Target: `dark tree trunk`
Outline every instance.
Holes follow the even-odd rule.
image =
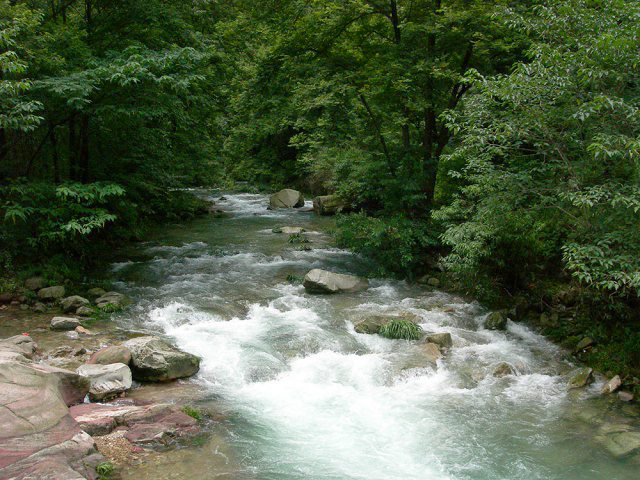
[[[78,171],[77,152],[78,144],[77,140],[76,123],[76,116],[71,116],[68,127],[69,135],[68,143],[69,171],[69,177],[73,180],[78,180]]]
[[[52,127],[50,131],[50,140],[52,147],[53,164],[54,174],[54,182],[59,185],[60,181],[59,158],[57,139],[55,127]]]
[[[82,183],[87,183],[89,179],[89,130],[90,118],[88,114],[82,114],[81,118],[80,141],[80,156],[79,161],[80,179]]]

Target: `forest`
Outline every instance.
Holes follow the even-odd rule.
[[[414,281],[426,274],[438,276],[445,288],[464,293],[490,306],[517,310],[522,306],[536,322],[541,314],[560,319],[542,326],[549,337],[571,345],[587,334],[602,345],[588,360],[603,371],[639,372],[640,355],[640,3],[633,0],[327,0],[0,0],[0,291],[10,291],[32,274],[77,281],[113,247],[142,238],[149,225],[192,218],[208,208],[184,189],[202,186],[221,190],[270,191],[291,186],[311,195],[334,193],[350,206],[350,213],[337,217],[336,242],[377,262],[381,274]]]

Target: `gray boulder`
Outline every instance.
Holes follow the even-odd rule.
[[[345,293],[362,291],[368,289],[369,283],[367,279],[351,275],[339,274],[324,270],[318,269],[313,269],[307,273],[304,279],[303,284],[306,290],[311,293],[338,293],[345,292]]]
[[[77,309],[75,313],[80,316],[85,317],[89,317],[93,315],[94,311],[94,309],[89,306],[82,306]]]
[[[507,316],[502,312],[497,311],[489,314],[486,318],[484,322],[484,328],[488,330],[506,330],[507,322]]]
[[[167,381],[191,376],[199,371],[200,359],[194,355],[182,351],[168,344],[159,338],[151,336],[133,338],[122,345],[131,350],[131,362],[133,378],[140,381],[155,382]]]
[[[90,384],[89,395],[92,400],[98,401],[112,398],[130,389],[132,385],[132,374],[130,369],[127,365],[120,363],[108,364],[110,365],[86,364],[81,366],[76,370],[76,374],[86,377],[90,380]]]
[[[108,306],[112,306],[116,308],[123,308],[131,303],[130,299],[124,295],[117,292],[108,292],[96,299],[95,302],[98,307],[103,309]]]
[[[52,330],[67,331],[75,330],[80,325],[80,321],[76,318],[68,317],[55,317],[51,320],[50,327]]]
[[[328,195],[324,196],[319,196],[314,198],[313,203],[313,209],[317,214],[322,215],[334,215],[342,212],[348,210],[348,206],[346,202],[341,199],[336,195]]]
[[[442,348],[450,348],[453,344],[452,337],[450,333],[446,332],[447,333],[440,333],[430,334],[426,336],[427,341],[435,344]]]
[[[60,299],[64,297],[65,293],[65,286],[53,286],[51,287],[43,288],[38,291],[38,297],[42,300],[48,301],[52,301]]]
[[[299,208],[303,207],[305,201],[303,195],[298,191],[290,189],[284,189],[274,194],[270,198],[270,203],[269,205],[271,209],[286,208]]]
[[[96,288],[92,288],[87,291],[87,293],[90,297],[97,298],[102,296],[106,294],[107,293],[104,289],[97,287]]]
[[[581,368],[574,371],[569,381],[569,388],[573,389],[578,388],[582,388],[590,384],[594,381],[593,373],[593,369],[588,367],[584,367],[586,368]]]
[[[44,279],[41,277],[34,277],[27,279],[25,282],[25,288],[32,291],[36,291],[42,289],[44,286]]]
[[[619,375],[616,375],[604,385],[602,392],[604,394],[608,394],[613,393],[617,390],[619,389],[622,384],[622,383],[621,379]]]
[[[89,300],[79,296],[75,295],[73,296],[67,297],[60,300],[60,303],[64,312],[66,313],[71,312],[76,312],[78,308],[90,305]]]
[[[94,364],[107,365],[117,363],[121,363],[127,365],[130,363],[132,356],[131,352],[126,346],[108,346],[94,353],[87,362],[89,364]]]

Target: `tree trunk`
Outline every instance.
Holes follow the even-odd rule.
[[[89,125],[90,117],[86,113],[81,115],[80,140],[80,156],[79,161],[80,179],[82,183],[87,183],[89,178]]]
[[[78,144],[77,140],[76,123],[76,116],[71,116],[69,120],[68,130],[69,134],[68,143],[68,153],[69,161],[68,159],[69,167],[69,178],[73,180],[78,180],[78,171],[77,152]]]
[[[52,147],[53,162],[54,174],[54,182],[59,185],[60,182],[59,157],[58,149],[57,140],[55,129],[53,126],[50,131],[50,140]]]

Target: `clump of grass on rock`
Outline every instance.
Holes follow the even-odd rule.
[[[379,334],[387,338],[393,339],[416,340],[420,339],[423,334],[423,331],[421,327],[410,321],[402,319],[398,319],[396,320],[392,320],[380,328]]]

